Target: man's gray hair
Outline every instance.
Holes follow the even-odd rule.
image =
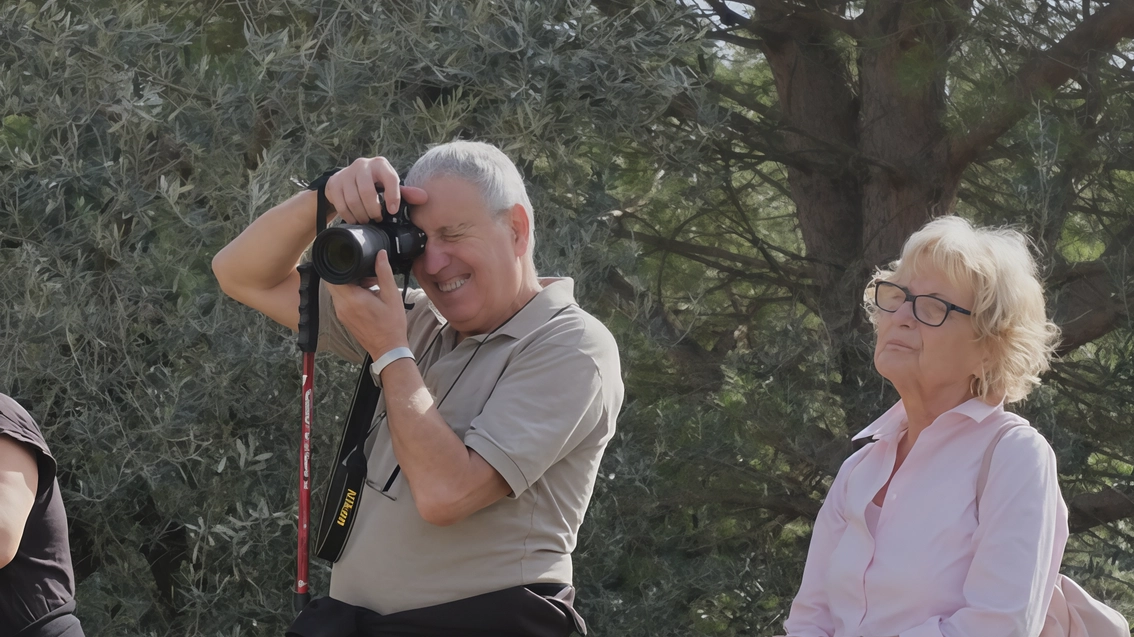
[[[488,209],[498,221],[505,222],[507,214],[516,203],[521,204],[527,216],[529,225],[526,265],[534,276],[535,272],[533,255],[534,245],[534,217],[531,203],[521,175],[513,162],[500,149],[487,143],[468,141],[455,141],[433,147],[420,157],[411,168],[405,178],[405,185],[419,187],[435,177],[453,177],[463,179],[476,187]]]

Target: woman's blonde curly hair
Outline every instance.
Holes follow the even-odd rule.
[[[971,317],[977,341],[987,352],[988,366],[974,380],[974,394],[985,402],[1014,402],[1024,399],[1040,381],[1040,375],[1048,370],[1060,333],[1059,328],[1046,316],[1043,286],[1039,278],[1037,265],[1029,250],[1027,238],[1019,231],[1009,228],[976,228],[966,220],[954,215],[933,219],[906,241],[899,260],[876,272],[875,280],[907,280],[921,273],[940,272],[954,285],[972,290],[975,298]],[[866,307],[872,321],[876,321],[872,282],[865,292]]]

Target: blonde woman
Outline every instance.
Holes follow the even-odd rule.
[[[1046,316],[1043,290],[1025,238],[1014,230],[975,228],[959,217],[943,217],[930,222],[907,240],[899,261],[878,275],[866,292],[867,306],[876,329],[875,368],[895,386],[902,400],[855,437],[876,439],[843,462],[816,522],[801,586],[784,626],[789,637],[1037,637],[1042,629],[1068,533],[1066,508],[1058,487],[1055,456],[1046,439],[1004,406],[1027,397],[1047,368],[1059,331]],[[977,516],[977,482],[985,452],[1001,431],[1010,428],[996,444]]]

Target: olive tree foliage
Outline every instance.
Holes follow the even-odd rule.
[[[668,64],[693,44],[694,31],[642,30],[633,18],[604,16],[581,2],[175,2],[99,1],[6,3],[0,10],[0,255],[3,308],[0,389],[21,401],[42,425],[59,463],[78,580],[79,614],[90,635],[277,635],[289,620],[294,562],[299,369],[293,334],[221,295],[210,272],[211,256],[259,214],[296,191],[292,178],[306,179],[360,156],[383,154],[404,171],[429,145],[461,137],[493,141],[515,159],[529,180],[536,205],[540,270],[574,276],[582,303],[597,305],[609,269],[634,261],[630,250],[611,243],[595,175],[651,115],[658,117],[689,84],[680,66]],[[647,608],[636,608],[647,587],[679,585],[643,572],[624,577],[621,507],[612,486],[625,472],[613,469],[600,487],[577,558],[583,608],[597,633],[671,634]],[[315,486],[321,485],[353,384],[353,371],[323,356],[316,385]],[[629,450],[611,462],[649,473],[648,455]],[[315,594],[327,594],[329,568],[317,562],[312,575]],[[680,8],[647,9],[659,25]],[[626,481],[625,497],[650,497]],[[640,421],[651,422],[652,412],[638,407]]]

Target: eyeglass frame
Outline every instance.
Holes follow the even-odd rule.
[[[911,312],[916,320],[930,327],[938,327],[944,324],[949,315],[950,311],[955,311],[965,315],[972,316],[971,311],[944,300],[937,296],[926,294],[918,295],[914,295],[906,288],[900,285],[887,281],[875,280],[873,284],[875,288],[874,301],[875,307],[882,311],[889,313],[895,313],[900,307],[890,310],[883,308],[878,301],[878,290],[880,286],[884,285],[896,288],[904,293],[905,297],[902,303],[911,302]],[[946,306],[946,312],[940,323],[934,324],[924,320],[916,313],[916,300],[923,297],[930,298]]]

